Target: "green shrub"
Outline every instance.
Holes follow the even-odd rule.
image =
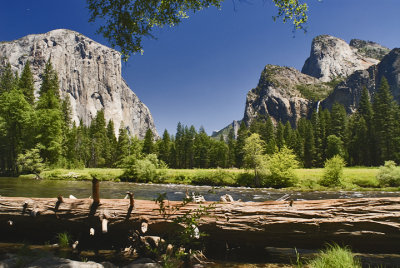
[[[343,174],[343,169],[345,165],[345,161],[344,160],[341,156],[337,155],[325,161],[324,172],[322,180],[320,181],[320,185],[328,187],[332,186],[336,186],[341,184],[341,178]]]
[[[162,178],[165,173],[165,169],[166,165],[161,161],[157,159],[156,155],[152,154],[148,154],[144,159],[138,159],[134,158],[131,159],[132,163],[125,168],[124,172],[121,176],[121,178],[127,180],[135,182],[161,182]]]
[[[268,157],[268,168],[270,175],[266,176],[262,181],[264,186],[269,187],[279,188],[292,186],[297,182],[297,177],[293,171],[299,166],[299,162],[296,160],[296,156],[291,149],[290,149],[285,146],[279,150],[279,151]]]
[[[240,186],[250,187],[254,186],[254,175],[253,173],[245,172],[237,175],[236,182],[237,185]]]
[[[355,259],[352,253],[349,248],[345,247],[343,248],[335,244],[331,245],[328,245],[326,249],[320,252],[317,257],[313,260],[309,262],[309,267],[314,268],[362,268],[361,264],[359,260]]]
[[[44,167],[43,159],[40,156],[40,149],[37,147],[26,151],[25,154],[19,154],[17,160],[17,164],[19,169],[24,173],[32,173],[39,177],[39,174],[43,171]]]
[[[400,186],[400,167],[397,167],[395,162],[393,161],[385,161],[385,164],[379,168],[379,171],[377,175],[377,181],[378,179],[380,185],[383,186],[388,186],[393,187]]]

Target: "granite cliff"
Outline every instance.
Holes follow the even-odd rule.
[[[348,44],[342,39],[327,35],[321,35],[313,39],[310,55],[308,59],[306,60],[302,69],[302,73],[315,77],[324,82],[327,82],[338,77],[347,77],[357,70],[364,70],[375,64],[379,63],[379,59],[389,52],[389,49],[372,42],[354,39]]]
[[[301,117],[307,116],[309,110],[312,106],[313,100],[307,99],[306,94],[302,89],[305,88],[318,88],[321,92],[325,92],[329,91],[328,86],[323,85],[318,79],[301,73],[296,69],[288,67],[282,67],[274,65],[267,65],[262,72],[257,87],[249,91],[247,95],[245,111],[243,120],[248,126],[256,117],[269,115],[274,122],[280,121],[285,122],[289,121],[294,126]]]
[[[81,120],[88,126],[99,110],[104,109],[105,117],[107,121],[111,119],[115,122],[116,135],[121,124],[125,126],[131,134],[143,138],[147,129],[151,129],[156,136],[157,134],[153,120],[149,110],[129,87],[121,75],[121,56],[119,52],[100,44],[77,32],[64,29],[57,29],[44,34],[29,35],[14,41],[0,43],[0,65],[4,65],[7,59],[10,63],[14,71],[21,72],[26,62],[29,60],[34,77],[36,93],[37,94],[41,81],[40,77],[46,63],[49,58],[58,74],[60,85],[60,94],[62,98],[69,98],[71,103],[73,121],[77,123]]]
[[[330,109],[335,102],[342,104],[346,109],[348,113],[352,113],[356,111],[361,95],[363,87],[367,88],[372,98],[376,92],[380,85],[380,82],[383,76],[387,79],[393,96],[394,96],[394,100],[400,103],[400,48],[395,48],[390,53],[383,57],[382,61],[378,64],[372,66],[366,70],[362,70],[356,71],[343,82],[338,85],[332,93],[325,100],[321,102],[321,107]]]
[[[372,97],[379,86],[380,80],[383,75],[387,78],[396,101],[400,103],[400,49],[395,49],[391,51],[387,48],[373,42],[356,39],[352,39],[348,45],[344,40],[328,35],[321,35],[313,39],[310,56],[305,62],[301,72],[291,67],[283,67],[272,65],[267,65],[262,72],[257,87],[248,91],[243,119],[247,126],[256,118],[270,116],[275,123],[281,120],[284,124],[288,121],[294,126],[301,117],[308,117],[319,106],[330,109],[335,101],[344,105],[348,113],[354,112],[357,108],[363,86],[367,87]],[[219,137],[228,127],[212,134]]]

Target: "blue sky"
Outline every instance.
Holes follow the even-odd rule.
[[[157,32],[157,40],[148,39],[144,40],[144,54],[131,57],[127,63],[123,64],[123,76],[131,88],[150,109],[159,133],[165,129],[174,134],[178,122],[197,127],[204,126],[208,133],[221,128],[232,122],[243,117],[247,92],[256,86],[263,67],[267,64],[290,66],[300,69],[309,54],[311,42],[314,37],[321,34],[328,34],[342,38],[348,42],[353,38],[375,41],[390,48],[400,47],[400,0],[325,0],[321,2],[314,0],[307,1],[310,5],[308,29],[306,34],[300,31],[293,34],[291,25],[273,21],[272,17],[276,11],[271,0],[258,0],[236,1],[235,8],[232,1],[226,0],[220,10],[212,8],[197,13],[175,28],[165,28]],[[85,0],[56,1],[52,0],[20,0],[16,1],[3,1],[0,11],[0,40],[13,40],[32,33],[42,33],[59,28],[65,28],[77,31],[103,44],[108,44],[101,36],[95,34],[98,25],[88,22],[88,13]]]

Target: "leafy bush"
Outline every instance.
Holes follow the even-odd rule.
[[[163,161],[158,160],[156,155],[150,154],[143,159],[130,158],[131,163],[125,168],[124,172],[121,176],[123,179],[135,182],[160,182],[161,179],[165,172],[164,170],[166,166]]]
[[[20,170],[24,173],[34,173],[38,178],[40,173],[44,168],[43,160],[40,156],[40,152],[39,148],[34,148],[26,151],[25,154],[19,154],[18,156],[17,163]]]
[[[393,161],[385,161],[385,164],[379,168],[379,171],[377,175],[377,181],[378,179],[380,185],[383,186],[388,186],[393,187],[400,186],[400,167],[397,167],[395,162]]]
[[[342,248],[336,244],[328,245],[326,249],[320,252],[316,258],[309,263],[309,267],[314,268],[362,268],[361,264],[359,260],[355,259],[352,253],[349,248],[346,247]]]
[[[254,175],[253,173],[245,172],[237,175],[237,177],[236,182],[238,186],[241,186],[250,187],[254,186]]]
[[[332,186],[336,186],[341,184],[341,178],[343,174],[343,169],[345,165],[345,161],[344,160],[341,156],[337,155],[336,155],[330,159],[326,160],[324,168],[324,172],[322,180],[320,181],[320,185],[328,187]]]
[[[293,170],[299,167],[299,163],[296,159],[296,155],[294,154],[292,150],[285,146],[279,150],[279,151],[268,157],[268,168],[270,175],[266,177],[263,181],[263,185],[269,187],[279,188],[292,186],[297,182],[297,178]]]

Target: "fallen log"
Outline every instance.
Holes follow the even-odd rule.
[[[296,201],[240,202],[216,203],[210,215],[203,218],[199,227],[200,231],[208,233],[207,242],[209,248],[218,249],[229,247],[276,247],[319,248],[328,242],[349,245],[355,250],[373,252],[396,252],[400,243],[400,198],[373,198]],[[55,234],[65,231],[79,239],[84,236],[89,236],[89,230],[93,229],[101,239],[96,241],[97,246],[112,245],[116,247],[126,242],[128,233],[134,230],[145,230],[146,235],[164,236],[178,227],[172,221],[173,217],[212,203],[199,204],[189,203],[176,212],[174,216],[166,219],[159,213],[159,207],[154,201],[123,199],[102,199],[94,209],[92,199],[44,198],[0,197],[0,241],[48,241],[54,238]],[[173,206],[182,203],[170,201],[169,205]]]

